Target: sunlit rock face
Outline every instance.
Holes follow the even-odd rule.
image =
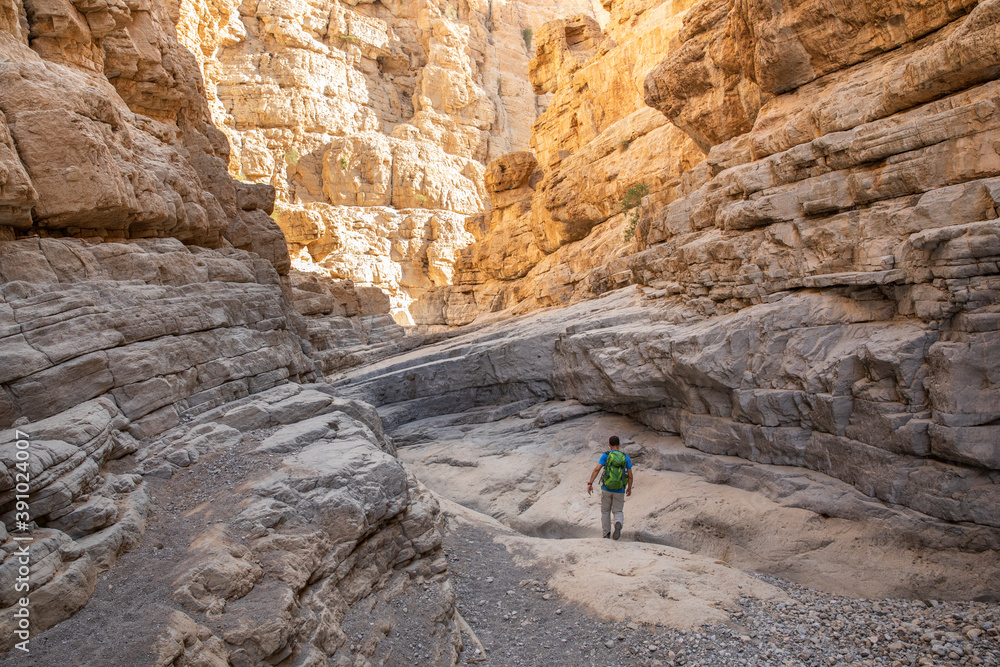
[[[478,239],[458,260],[454,287],[432,291],[422,301],[426,323],[452,325],[575,302],[637,284],[646,305],[638,325],[606,319],[599,327],[569,321],[556,346],[555,395],[627,412],[659,430],[680,434],[689,448],[824,471],[875,497],[945,519],[997,527],[1000,454],[997,443],[1000,268],[1000,117],[997,112],[1000,71],[1000,1],[798,5],[708,0],[701,2],[610,2],[606,29],[584,16],[557,21],[542,28],[531,74],[537,90],[555,93],[532,132],[533,155],[514,153],[491,163],[485,180],[494,210],[469,224]]]
[[[274,185],[279,200],[273,216],[284,231],[295,268],[381,288],[390,296],[394,317],[401,323],[413,323],[410,305],[430,288],[452,284],[456,254],[475,239],[465,228],[465,218],[491,206],[483,185],[484,166],[495,157],[528,147],[532,126],[548,97],[536,95],[526,75],[539,30],[549,20],[581,12],[607,14],[590,0],[479,0],[463,3],[422,0],[414,2],[350,2],[334,0],[241,3],[234,0],[186,0],[175,4],[178,36],[198,57],[215,124],[225,132],[233,146],[229,169],[236,179]]]
[[[644,101],[645,78],[677,44],[694,2],[605,2],[610,14],[606,21],[581,14],[550,22],[536,32],[536,56],[529,65],[533,90],[549,99],[533,127],[530,147],[538,163],[527,181],[509,189],[504,183],[490,184],[492,165],[486,176],[492,210],[466,225],[478,241],[462,251],[456,263],[455,287],[429,291],[415,308],[422,324],[455,325],[473,320],[477,314],[514,307],[519,311],[565,303],[589,293],[584,276],[615,258],[636,250],[634,244],[621,240],[623,228],[632,226],[637,208],[623,215],[623,203],[627,198],[661,200],[673,198],[685,177],[705,156],[695,140]]]

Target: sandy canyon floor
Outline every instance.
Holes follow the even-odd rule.
[[[937,555],[897,536],[901,526],[920,517],[873,501],[839,481],[814,472],[701,455],[622,416],[598,412],[572,401],[541,404],[499,419],[505,412],[487,408],[408,424],[393,432],[401,457],[416,476],[438,494],[447,517],[445,544],[462,614],[477,639],[465,642],[464,663],[494,665],[873,665],[998,664],[1000,605],[993,601],[959,602],[970,572],[954,570],[955,554]],[[608,434],[618,434],[635,462],[635,491],[626,503],[626,527],[620,542],[600,539],[599,497],[585,494],[586,482]],[[840,517],[824,514],[834,504]]]
[[[810,665],[900,666],[904,665],[997,664],[1000,654],[996,630],[1000,617],[996,604],[883,599],[870,600],[831,595],[775,577],[744,574],[707,559],[673,549],[632,542],[611,543],[597,538],[562,540],[525,537],[480,514],[444,501],[448,524],[445,541],[462,616],[468,624],[461,663],[466,665],[600,667],[687,665],[704,667]],[[420,665],[420,648],[413,647],[412,660]],[[577,587],[567,587],[567,575],[576,582]]]

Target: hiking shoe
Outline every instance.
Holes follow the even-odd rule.
[[[611,537],[611,533],[609,531],[608,533],[604,533],[603,537],[606,539],[610,538]]]
[[[621,522],[615,522],[615,529],[613,535],[613,540],[619,540],[621,534],[622,526]]]

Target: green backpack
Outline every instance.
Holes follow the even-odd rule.
[[[608,454],[604,468],[604,474],[602,478],[602,485],[609,490],[616,491],[620,490],[624,487],[627,480],[626,463],[626,455],[620,451],[611,450]]]

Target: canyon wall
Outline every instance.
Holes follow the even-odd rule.
[[[704,467],[718,483],[731,479],[722,456],[822,472],[908,517],[893,539],[972,555],[960,562],[985,563],[1000,545],[1000,364],[1000,129],[1000,0],[772,4],[750,0],[605,0],[604,29],[591,0],[518,2],[149,2],[145,0],[0,0],[0,400],[1,628],[15,637],[16,532],[32,534],[32,613],[37,633],[84,607],[102,573],[141,541],[154,500],[208,487],[171,547],[191,554],[170,563],[157,594],[171,614],[155,644],[165,664],[363,661],[393,647],[388,631],[371,643],[350,641],[365,609],[427,599],[422,613],[436,662],[453,663],[459,638],[434,502],[403,470],[383,429],[478,407],[497,420],[552,399],[576,401],[565,414],[599,408],[629,416],[660,433],[677,434],[698,456],[661,455],[658,465]],[[398,321],[433,327],[504,321],[453,340],[403,336]],[[17,472],[31,478],[31,521],[19,526]],[[824,496],[822,515],[848,516],[855,506]],[[30,462],[20,459],[19,441],[30,442]],[[310,384],[337,371],[337,384]],[[550,425],[539,411],[530,427]]]
[[[142,3],[25,3],[9,1],[4,6],[5,25],[0,33],[3,131],[7,147],[3,169],[0,258],[3,365],[0,425],[47,418],[77,404],[111,393],[139,434],[176,426],[181,411],[209,407],[286,381],[313,377],[313,367],[298,334],[306,329],[291,307],[288,253],[280,231],[268,215],[275,201],[272,187],[235,182],[227,175],[228,142],[211,123],[195,60],[174,38],[173,25],[164,7]]]
[[[550,23],[538,31],[538,55],[530,62],[530,74],[535,91],[553,98],[534,125],[530,152],[510,154],[492,163],[486,171],[486,189],[490,194],[493,209],[467,225],[478,241],[458,256],[453,288],[434,290],[413,307],[419,323],[457,325],[470,322],[480,313],[514,308],[514,312],[570,303],[589,269],[607,266],[612,259],[633,252],[637,246],[620,238],[633,213],[622,214],[622,204],[630,191],[657,200],[672,197],[685,175],[705,158],[695,141],[643,101],[643,81],[676,40],[692,2],[649,2],[641,3],[605,3],[611,10],[611,19],[603,33],[599,23],[584,15]]]
[[[121,652],[157,649],[159,656],[134,660],[98,654],[111,645],[76,646],[94,627],[75,632],[73,662],[92,664],[261,664],[294,655],[308,664],[359,652],[343,630],[358,621],[355,604],[374,603],[377,590],[384,604],[419,585],[421,600],[433,597],[419,631],[441,664],[453,664],[458,645],[453,596],[441,553],[437,506],[403,469],[373,409],[295,384],[315,380],[323,370],[359,363],[352,349],[391,344],[402,335],[383,293],[347,282],[317,281],[292,271],[284,236],[273,219],[275,188],[231,179],[229,139],[213,123],[197,58],[176,39],[177,6],[143,1],[0,0],[0,461],[0,603],[1,653],[19,641],[21,599],[29,599],[32,638],[81,610],[122,552],[143,548],[155,578],[139,573],[126,580],[167,614],[113,646]],[[174,514],[178,550],[170,560],[142,540],[151,520],[180,500],[210,491],[219,495],[213,520],[196,529]],[[319,418],[327,429],[309,441],[256,450],[267,435]],[[209,471],[237,453],[240,462],[258,461],[255,489],[233,494],[233,479],[248,479],[243,469],[230,469],[222,482]],[[184,488],[186,475],[206,475],[198,488]],[[316,457],[340,461],[333,466],[301,464]],[[343,464],[354,470],[353,484],[342,484]],[[114,610],[139,598],[112,599]],[[14,587],[18,579],[31,582],[27,592]]]
[[[474,240],[465,227],[466,218],[490,206],[483,184],[485,163],[506,153],[527,148],[532,123],[546,101],[532,90],[525,74],[537,31],[548,20],[584,11],[594,14],[592,0],[503,0],[386,2],[294,1],[185,0],[173,3],[180,41],[198,56],[215,124],[227,134],[233,147],[229,171],[240,180],[274,185],[278,202],[273,216],[285,234],[295,268],[379,288],[390,296],[392,312],[401,324],[413,323],[409,305],[432,287],[452,284],[456,253]]]
[[[273,196],[269,189],[235,183],[227,175],[228,146],[223,135],[211,125],[194,58],[171,37],[173,29],[162,7],[145,2],[81,3],[24,3],[7,0],[3,6],[4,23],[0,25],[0,46],[4,59],[0,72],[4,94],[0,103],[0,166],[0,233],[5,240],[31,234],[112,240],[165,237],[210,248],[228,246],[252,251],[271,261],[280,274],[288,273],[288,256],[278,229],[268,217]]]
[[[816,470],[848,482],[870,496],[945,520],[1000,527],[1000,451],[998,375],[1000,261],[1000,145],[997,132],[1000,67],[1000,1],[820,6],[806,1],[780,10],[768,3],[706,0],[695,2],[613,2],[607,31],[585,16],[551,23],[541,30],[531,75],[536,90],[554,92],[552,103],[535,124],[532,148],[492,162],[485,175],[494,210],[475,224],[478,241],[459,258],[455,286],[430,292],[414,309],[426,324],[455,325],[572,303],[633,285],[641,291],[642,311],[586,323],[569,318],[539,354],[555,354],[554,367],[532,376],[541,396],[570,399],[628,414],[705,452]],[[496,363],[489,372],[462,380],[474,386],[496,386]]]

